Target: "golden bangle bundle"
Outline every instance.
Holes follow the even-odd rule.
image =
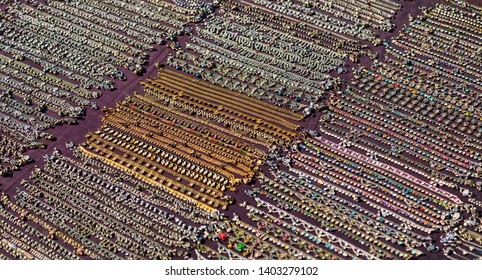
[[[217,188],[222,189],[230,186],[226,186],[224,183],[208,182],[215,179],[213,177],[218,176],[216,174],[213,176],[211,171],[207,177],[201,176],[194,173],[189,170],[187,172],[188,174],[184,175],[185,171],[178,171],[176,166],[172,162],[170,163],[166,160],[161,160],[160,157],[155,156],[151,156],[151,158],[146,159],[142,161],[147,161],[146,165],[152,166],[151,169],[157,170],[156,164],[162,169],[158,163],[160,163],[167,167],[166,172],[173,176],[177,176],[189,182],[193,185],[201,183],[205,186],[209,188],[213,194],[213,197],[220,197],[221,192],[211,188],[215,186]],[[89,140],[85,143],[92,145],[91,140],[98,143],[100,142],[95,135],[89,135]],[[130,150],[117,146],[116,149],[125,152],[127,156]],[[194,181],[187,177],[189,175],[193,176],[193,178],[201,182]],[[228,181],[224,177],[222,182]],[[194,170],[194,165],[189,166]],[[196,166],[196,170],[200,169]],[[144,168],[140,170],[145,170]],[[154,158],[155,160],[150,159]],[[190,165],[188,162],[188,166]],[[143,171],[140,172],[143,173]],[[233,182],[233,180],[230,181]]]
[[[203,131],[208,131],[203,138],[207,138],[216,143],[221,143],[225,146],[230,147],[241,152],[243,149],[243,154],[247,154],[253,156],[253,154],[261,155],[264,153],[258,148],[252,145],[265,145],[266,143],[255,139],[246,137],[239,132],[233,130],[229,130],[213,123],[200,118],[196,118],[159,103],[155,103],[144,96],[137,95],[127,100],[123,103],[130,104],[127,108],[124,104],[117,106],[117,112],[123,110],[129,115],[134,115],[140,119],[143,119],[149,122],[154,122],[159,123],[158,127],[164,124],[168,125],[164,127],[183,129],[190,133],[196,132],[197,135],[202,135],[198,128],[201,127]],[[145,108],[150,106],[153,112],[148,115],[138,112],[147,110]],[[234,139],[228,135],[240,138],[242,141]],[[144,109],[138,108],[142,105]],[[224,138],[224,142],[219,140]],[[162,114],[164,117],[160,117]]]
[[[142,168],[144,171],[146,168],[139,164],[121,157],[116,154],[109,154],[109,158],[105,158],[104,156],[88,151],[83,147],[78,147],[84,156],[95,158],[128,174],[152,186],[160,188],[178,198],[185,201],[193,202],[202,209],[208,212],[212,212],[216,209],[201,201],[209,200],[206,194],[201,193],[186,186],[184,186],[168,178],[157,173],[153,174],[151,171],[145,176],[136,171],[124,166],[123,163],[129,163],[137,168]],[[202,199],[199,201],[177,190],[180,189],[187,189],[191,191],[194,197],[198,196]],[[223,201],[217,201],[220,205],[227,206],[227,203]]]
[[[144,159],[139,159],[132,155],[131,158],[124,161],[125,165],[129,168],[131,168],[135,171],[137,171],[142,174],[155,175],[150,173],[150,169],[157,171],[158,174],[162,174],[164,170],[172,175],[178,168],[171,162],[164,160],[159,160],[160,164],[150,160],[146,163]],[[189,174],[194,178],[200,181],[208,189],[212,196],[216,198],[219,197],[221,192],[214,188],[215,183],[209,184],[204,184],[207,182],[207,178],[203,176],[201,172],[197,173],[193,173]],[[93,142],[88,141],[86,145],[92,147],[91,149],[105,155],[107,150],[99,146]],[[192,180],[188,178],[185,178],[186,181],[190,182],[191,187],[200,183]],[[174,169],[174,171],[166,170],[165,166],[166,167],[170,169]],[[221,188],[218,183],[215,187]],[[95,139],[92,140],[98,143],[100,142]],[[89,135],[88,138],[94,138],[93,136]],[[126,153],[124,156],[127,157],[130,155]],[[129,150],[123,149],[119,149],[122,150],[127,151]],[[198,166],[196,170],[200,170]],[[164,168],[160,165],[164,165]],[[207,193],[209,191],[204,191]]]
[[[255,130],[262,131],[269,135],[273,135],[282,139],[285,141],[289,141],[296,137],[296,130],[300,127],[290,123],[279,117],[279,113],[274,112],[276,107],[269,105],[262,107],[255,111],[250,106],[251,103],[239,101],[248,98],[235,92],[231,93],[236,99],[231,99],[231,94],[218,93],[215,96],[208,91],[200,93],[200,90],[193,81],[201,85],[208,88],[213,86],[196,80],[188,79],[185,84],[173,86],[177,82],[171,81],[172,75],[170,70],[163,70],[160,75],[162,80],[148,80],[142,83],[148,96],[167,101],[188,110],[193,111],[201,109],[205,112],[224,117],[227,120],[233,120]],[[284,129],[273,124],[274,119],[285,125],[289,129]],[[263,111],[269,111],[269,117],[267,113]],[[245,98],[237,98],[241,96]]]
[[[187,142],[176,142],[171,139],[152,134],[156,131],[142,129],[137,127],[131,127],[129,131],[130,133],[143,139],[150,143],[167,150],[174,152],[174,148],[179,149],[181,153],[176,155],[186,158],[188,158],[195,154],[198,155],[197,158],[204,159],[206,162],[217,165],[225,165],[226,169],[243,176],[252,177],[254,174],[249,167],[243,166],[240,166],[246,171],[241,173],[227,164],[232,164],[233,160],[229,159],[224,162],[218,162],[209,157],[219,158],[219,155],[214,155],[210,152],[208,152],[204,155],[200,153],[196,153],[193,149],[187,147]],[[210,169],[215,170],[219,170],[219,173],[223,174],[232,180],[234,177],[230,174],[216,166],[211,166]],[[132,139],[128,136],[121,133],[116,133],[113,137],[120,137],[123,139],[128,138],[127,140]],[[125,131],[126,128],[114,123],[112,126],[116,128],[120,131]],[[144,156],[151,157],[156,157],[149,151],[142,151]],[[167,143],[167,145],[161,142],[155,141],[156,137],[158,139],[163,139],[162,141]],[[134,150],[134,147],[129,145],[129,150]],[[203,165],[202,161],[194,160],[198,162],[198,164]],[[105,124],[113,123],[107,120]],[[120,142],[114,144],[120,145]],[[102,132],[106,132],[104,128]],[[205,150],[201,148],[201,151]],[[140,153],[142,149],[138,152]]]
[[[181,135],[171,134],[167,132],[164,132],[159,129],[154,128],[150,127],[142,127],[142,129],[140,124],[138,128],[131,128],[142,133],[146,133],[147,137],[157,138],[157,139],[161,138],[163,142],[168,142],[172,146],[179,144],[180,149],[187,149],[182,147],[191,147],[200,150],[204,154],[211,156],[228,163],[232,163],[238,159],[234,157],[230,154],[226,153],[222,150],[219,150],[219,154],[213,154],[215,149],[208,147],[206,148],[191,142],[187,142],[191,139],[187,139]],[[120,123],[116,122],[111,122],[114,117],[105,120],[105,124],[109,123],[118,127]],[[247,167],[244,165],[240,165],[241,168],[246,170]],[[193,149],[187,152],[192,153]],[[207,146],[210,142],[206,142]],[[167,137],[163,135],[169,135]]]
[[[296,130],[300,127],[286,120],[287,119],[291,119],[295,121],[299,121],[302,119],[292,116],[284,117],[284,110],[276,110],[270,106],[263,106],[263,104],[258,104],[244,98],[240,98],[235,95],[236,92],[226,92],[226,94],[219,93],[216,89],[209,88],[208,85],[201,81],[195,80],[196,84],[188,84],[183,81],[177,81],[176,77],[160,75],[158,75],[164,79],[153,80],[152,82],[164,89],[165,88],[174,90],[174,92],[183,92],[186,88],[190,90],[188,95],[212,101],[209,103],[219,103],[223,106],[237,109],[247,114],[253,115],[258,114],[266,118],[274,119],[282,124],[292,130]],[[226,89],[220,88],[226,91]],[[245,97],[247,96],[241,95],[241,96]]]
[[[130,128],[130,132],[135,131],[135,135],[140,137],[148,142],[158,142],[156,143],[152,143],[159,146],[158,143],[165,142],[171,147],[175,147],[180,150],[187,154],[194,154],[198,151],[198,158],[204,160],[213,164],[216,166],[220,166],[233,161],[225,158],[220,158],[220,155],[212,153],[201,147],[193,147],[195,148],[188,147],[188,142],[178,142],[179,139],[174,139],[156,135],[150,135],[151,131],[152,130],[148,130],[134,127],[135,128]],[[227,170],[242,176],[252,173],[248,168],[248,173],[240,171],[228,165],[224,167]],[[225,162],[220,162],[219,160],[215,160],[214,158],[217,158]],[[155,155],[150,157],[155,158]],[[155,140],[160,140],[160,142]]]
[[[227,190],[235,190],[234,186],[242,182],[247,183],[253,179],[260,163],[259,159],[265,157],[265,153],[258,148],[259,144],[267,147],[268,143],[257,139],[267,139],[271,143],[286,143],[297,137],[299,126],[290,121],[302,120],[300,116],[294,113],[285,114],[278,108],[261,103],[261,101],[253,102],[243,95],[225,90],[191,79],[185,84],[181,84],[179,74],[167,70],[159,72],[159,80],[149,80],[143,83],[146,96],[136,94],[120,103],[115,110],[107,110],[107,114],[99,131],[86,135],[86,142],[78,149],[86,158],[94,158],[108,165],[121,170],[150,185],[160,187],[165,191],[183,200],[193,202],[205,211],[212,212],[218,207],[225,209],[232,201],[222,193]],[[229,129],[219,126],[217,122],[229,124]],[[188,110],[189,115],[176,107]],[[290,122],[280,116],[287,115]],[[249,133],[251,137],[246,137],[243,133]],[[208,117],[208,121],[199,115]]]
[[[249,107],[255,107],[261,110],[261,112],[265,111],[269,112],[268,116],[277,116],[278,119],[282,120],[289,119],[295,121],[301,121],[304,117],[301,115],[285,109],[277,107],[271,104],[266,103],[257,99],[251,98],[238,92],[233,91],[214,85],[191,78],[185,76],[180,73],[164,69],[158,72],[159,81],[167,80],[167,85],[169,85],[171,81],[179,81],[182,86],[187,84],[201,91],[201,93],[213,93],[215,97],[218,95],[224,97],[223,100],[239,105],[239,101]]]
[[[186,85],[177,86],[175,82],[171,81],[167,82],[171,88],[165,88],[166,84],[162,83],[158,80],[154,80],[152,81],[148,81],[162,89],[163,89],[174,94],[170,96],[187,97],[191,101],[197,102],[215,109],[222,110],[248,120],[251,121],[255,121],[262,123],[271,128],[278,131],[282,131],[278,127],[269,122],[263,120],[254,116],[248,116],[253,114],[253,110],[249,108],[242,108],[247,105],[238,103],[234,104],[230,104],[230,102],[225,102],[219,99],[219,96],[214,96],[209,94],[208,91],[201,93]],[[269,117],[266,113],[260,111],[255,113],[261,115],[260,117],[274,119],[295,132],[299,127],[299,126],[290,123],[283,119],[273,116]],[[189,96],[186,96],[182,90],[188,88],[189,90]],[[215,103],[221,104],[219,106]]]
[[[172,126],[166,128],[162,126],[151,126],[149,121],[139,120],[137,128],[141,128],[147,132],[147,135],[155,135],[158,137],[162,135],[166,135],[169,137],[164,137],[186,146],[189,147],[195,148],[201,151],[227,163],[233,164],[237,162],[236,166],[243,170],[248,171],[250,170],[249,165],[253,164],[253,160],[246,156],[242,157],[241,153],[224,148],[220,145],[215,144],[211,141],[208,141],[192,133],[187,132],[183,133],[184,131]],[[104,120],[104,124],[118,128],[125,127],[126,124],[134,118],[129,118],[118,115],[108,115]],[[198,144],[195,142],[202,142],[202,144]]]
[[[205,162],[184,152],[180,149],[174,149],[171,145],[162,143],[149,139],[155,146],[150,145],[143,141],[134,140],[135,138],[130,137],[125,134],[112,132],[112,134],[122,139],[114,139],[109,137],[105,134],[100,136],[105,140],[110,141],[109,138],[114,140],[109,144],[113,147],[128,154],[132,151],[142,156],[146,157],[146,159],[154,161],[153,159],[159,160],[159,157],[155,155],[161,153],[161,155],[165,153],[165,158],[168,156],[174,157],[174,162],[176,157],[183,158],[189,158],[193,165],[198,167],[205,168],[210,171],[217,171],[226,177],[221,177],[221,182],[224,182],[235,179],[233,175],[212,165],[211,159],[205,160]],[[96,139],[100,142],[97,136],[89,133],[89,138]],[[132,134],[140,138],[144,138],[142,135],[131,131]],[[109,133],[105,129],[103,132]],[[173,146],[177,144],[172,142]],[[160,147],[160,149],[156,149],[156,147]],[[121,138],[126,138],[125,141]]]
[[[231,134],[233,132],[200,119],[188,116],[161,104],[145,101],[142,96],[136,95],[128,101],[129,107],[128,107],[123,104],[117,107],[117,111],[121,114],[120,109],[129,114],[126,116],[134,115],[137,119],[144,120],[149,123],[152,123],[160,129],[176,129],[183,130],[190,134],[196,133],[196,135],[201,135],[200,129],[207,131],[205,139],[206,138],[217,143],[222,142],[223,146],[229,147],[235,150],[239,150],[243,149],[245,153],[249,155],[263,153],[257,148],[252,146],[247,143],[242,143],[238,140],[232,139],[224,134]],[[146,107],[150,107],[153,112],[148,115],[140,113],[142,109],[138,107],[143,107],[146,112]],[[262,142],[254,141],[253,144],[262,144]],[[234,136],[238,137],[244,140],[245,139],[237,135]],[[209,129],[205,127],[209,125]],[[224,141],[220,141],[220,139],[224,139]]]
[[[160,89],[152,85],[144,83],[145,92],[150,96],[156,98],[161,101],[168,102],[168,104],[175,106],[187,111],[199,113],[211,119],[231,125],[237,125],[243,130],[247,130],[266,139],[271,142],[285,141],[289,141],[292,139],[285,134],[268,128],[262,127],[257,123],[243,120],[241,120],[229,114],[225,113],[220,110],[225,108],[218,108],[214,109],[202,104],[196,102],[181,100],[175,95],[170,96],[164,92],[162,94]],[[291,136],[295,136],[295,133],[291,133]],[[206,101],[205,104],[209,104]],[[261,123],[265,123],[262,120]]]

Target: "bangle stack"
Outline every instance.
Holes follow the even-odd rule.
[[[113,79],[126,80],[123,68],[139,75],[144,72],[144,65],[148,63],[149,52],[154,50],[156,45],[165,44],[166,40],[176,40],[176,36],[182,35],[186,24],[196,22],[214,10],[212,4],[200,2],[196,5],[189,2],[179,1],[175,4],[152,0],[148,1],[135,0],[123,1],[88,1],[34,1],[9,3],[0,11],[0,92],[0,140],[2,144],[0,156],[0,176],[7,176],[32,160],[24,152],[29,149],[45,148],[45,144],[40,140],[52,140],[56,137],[44,132],[48,128],[64,124],[76,124],[78,118],[83,116],[87,107],[97,108],[97,104],[90,100],[102,96],[98,90],[106,91],[115,89]]]
[[[273,106],[250,100],[243,95],[233,92],[225,91],[194,79],[186,79],[169,70],[160,70],[158,79],[142,82],[147,95],[136,95],[128,98],[104,118],[104,124],[98,132],[87,134],[87,140],[82,146],[81,150],[86,156],[99,159],[114,167],[119,168],[149,184],[158,185],[187,201],[195,201],[208,212],[220,207],[225,210],[233,200],[222,193],[229,190],[234,191],[237,184],[251,182],[257,170],[266,154],[256,146],[284,145],[296,137],[299,126],[291,122],[302,120],[301,116],[287,111],[281,111]],[[253,106],[260,109],[253,111]]]
[[[254,1],[223,1],[221,8],[222,16],[212,16],[191,34],[191,40],[186,45],[185,50],[177,49],[176,55],[168,58],[168,65],[211,82],[246,94],[261,99],[266,99],[277,106],[289,108],[294,111],[309,115],[321,109],[320,103],[325,91],[338,87],[341,82],[340,78],[334,78],[326,73],[336,70],[339,74],[344,73],[345,57],[356,61],[360,55],[369,54],[363,50],[363,41],[371,41],[377,45],[381,42],[369,28],[390,31],[394,26],[388,21],[401,6],[391,1],[383,1],[359,3],[354,1],[327,1],[323,3],[316,1],[304,1],[304,5],[289,1],[274,3],[270,1],[258,0]]]
[[[408,222],[414,230],[428,233],[439,231],[443,232],[438,244],[444,246],[443,250],[433,244],[433,240],[418,240],[418,250],[429,253],[442,251],[446,257],[454,259],[479,259],[479,244],[466,245],[473,240],[480,242],[480,218],[475,213],[480,204],[472,197],[474,191],[480,190],[481,158],[480,103],[478,99],[480,68],[477,43],[473,38],[476,32],[459,22],[477,26],[472,14],[463,6],[454,1],[453,6],[437,5],[433,8],[422,8],[423,16],[411,20],[410,26],[404,28],[401,34],[390,42],[385,42],[386,54],[383,62],[375,61],[370,69],[360,67],[353,72],[355,78],[345,90],[331,95],[327,105],[330,110],[322,114],[320,130],[326,138],[318,138],[326,147],[311,141],[302,144],[301,149],[317,157],[294,154],[289,159],[291,169],[300,168],[308,170],[298,174],[315,182],[319,180],[313,173],[330,182],[330,189],[366,202],[372,207],[382,206],[379,211],[392,219]],[[384,195],[377,198],[376,190],[381,191]],[[353,194],[344,193],[343,185]],[[397,211],[393,214],[389,214],[396,207]],[[327,139],[336,139],[336,144]],[[377,203],[368,203],[371,198]],[[321,158],[327,161],[321,165]],[[389,192],[396,200],[390,199]]]
[[[1,198],[0,219],[1,248],[5,251],[4,255],[8,258],[35,259],[154,259],[189,258],[188,251],[197,243],[196,236],[203,233],[202,227],[211,227],[219,218],[216,213],[209,214],[192,203],[178,201],[172,196],[160,190],[154,190],[133,177],[126,175],[121,176],[126,182],[119,182],[119,173],[100,161],[82,156],[81,162],[67,158],[56,151],[51,155],[45,157],[46,164],[43,169],[36,169],[28,180],[22,182],[23,190],[19,190],[13,203],[3,194]],[[189,221],[199,226],[188,226],[184,221]],[[24,231],[19,231],[16,227],[22,227]]]
[[[103,259],[334,260],[343,259],[390,260],[420,259],[427,256],[459,260],[482,259],[482,228],[480,192],[482,188],[482,80],[481,7],[450,0],[422,10],[393,39],[382,42],[377,34],[394,30],[390,21],[401,6],[393,0],[346,0],[298,1],[242,0],[238,1],[148,0],[0,1],[0,175],[7,176],[32,160],[26,150],[46,147],[44,141],[56,138],[45,131],[58,125],[73,124],[84,115],[87,107],[98,108],[92,99],[100,97],[102,92],[115,89],[114,80],[142,73],[152,69],[159,72],[137,84],[143,93],[129,86],[125,91],[134,93],[120,100],[114,108],[102,108],[105,115],[99,128],[86,134],[83,144],[67,143],[68,155],[56,149],[43,157],[44,162],[19,183],[15,191],[0,194],[0,259]],[[353,67],[349,82],[343,80],[347,59],[356,64],[362,55],[371,58],[371,65]],[[158,55],[168,60],[151,63],[149,54],[168,41],[172,42]],[[367,49],[369,43],[383,50],[383,57]],[[306,119],[314,115],[319,119],[312,122]]]

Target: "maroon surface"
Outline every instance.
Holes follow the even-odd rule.
[[[87,113],[84,120],[80,120],[78,125],[72,126],[61,126],[48,131],[57,137],[56,141],[47,143],[48,147],[44,150],[38,150],[28,151],[27,154],[34,159],[34,163],[24,166],[11,177],[0,177],[0,191],[4,192],[12,198],[21,180],[27,178],[35,166],[43,167],[43,155],[51,153],[53,149],[57,149],[67,156],[72,153],[65,148],[65,142],[71,141],[77,144],[84,142],[84,136],[89,131],[95,131],[101,125],[104,114],[101,109],[107,107],[115,107],[116,103],[123,100],[127,95],[131,95],[135,92],[142,92],[140,81],[149,78],[156,77],[157,73],[155,63],[158,62],[162,63],[166,61],[167,55],[173,51],[166,46],[158,46],[156,51],[150,53],[149,65],[146,66],[146,74],[140,77],[127,73],[127,82],[116,81],[116,86],[117,90],[112,92],[103,92],[103,96],[96,101],[100,108],[100,110],[87,109]],[[392,33],[378,32],[381,40],[389,40],[390,37],[398,35],[398,33],[408,21],[409,15],[415,17],[420,13],[419,6],[431,6],[437,3],[445,3],[441,0],[416,0],[402,2],[403,8],[397,13],[396,18],[392,21],[396,24],[396,28]],[[347,61],[347,67],[348,73],[339,76],[344,80],[350,81],[352,77],[351,72],[351,68],[361,65],[366,66],[370,66],[372,62],[369,58],[363,57],[358,65]],[[306,128],[317,130],[319,113],[303,121],[302,126]],[[251,186],[240,186],[237,193],[229,193],[239,201],[247,198],[243,191]],[[229,208],[229,213],[241,213],[243,208],[236,204]],[[440,259],[444,257],[441,253],[426,255],[421,259]],[[383,47],[372,47],[371,50],[379,53],[379,59],[382,60],[384,54]],[[482,0],[471,0],[466,2],[482,5]],[[182,45],[188,37],[184,36],[179,39]],[[253,200],[249,199],[247,200],[253,203]],[[480,200],[480,192],[478,195]]]

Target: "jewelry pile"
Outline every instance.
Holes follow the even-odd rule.
[[[228,0],[209,3],[201,1],[160,0],[88,1],[47,1],[10,4],[0,23],[0,43],[4,45],[4,54],[0,54],[0,154],[3,176],[33,160],[22,152],[45,145],[38,139],[55,139],[45,130],[55,125],[72,123],[90,107],[99,106],[90,99],[99,97],[97,91],[113,89],[112,79],[126,77],[118,67],[141,73],[145,64],[155,65],[157,74],[139,83],[143,94],[135,92],[113,106],[104,106],[102,125],[93,129],[78,147],[70,141],[66,146],[70,151],[55,150],[44,156],[44,162],[16,186],[16,192],[0,194],[0,259],[154,259],[281,260],[482,259],[482,122],[480,97],[482,81],[481,7],[461,1],[448,0],[432,7],[421,7],[394,38],[382,42],[378,35],[396,28],[391,21],[402,8],[396,1],[309,1]],[[153,63],[146,52],[171,40],[163,59]],[[357,64],[361,55],[366,57],[348,73],[345,69],[347,60]],[[383,58],[372,51],[373,44],[380,47]],[[64,45],[71,43],[75,50],[66,53]]]
[[[353,61],[358,61],[358,57],[363,54],[377,56],[371,52],[361,51],[367,46],[362,43],[370,41],[377,46],[381,42],[371,29],[389,31],[394,27],[389,21],[401,6],[391,1],[381,1],[361,3],[357,1],[304,1],[300,3],[293,1],[258,1],[223,1],[221,5],[221,16],[212,16],[192,33],[191,37],[184,50],[180,49],[176,51],[176,55],[168,58],[168,65],[185,72],[201,77],[206,80],[260,99],[266,99],[278,106],[285,106],[294,111],[302,111],[306,116],[318,110],[325,91],[338,87],[341,79],[333,77],[327,73],[336,70],[339,75],[346,72],[344,58],[348,57]]]
[[[36,259],[166,259],[187,257],[187,252],[196,241],[196,236],[202,233],[204,227],[211,227],[217,223],[218,215],[214,213],[209,213],[191,202],[183,202],[161,188],[155,188],[100,161],[84,156],[80,162],[66,157],[55,151],[51,156],[45,156],[45,167],[34,171],[28,180],[23,180],[15,198],[15,203],[11,202],[6,196],[2,196],[0,208],[2,228],[0,234],[2,241],[0,245],[0,254],[7,258]],[[187,225],[186,221],[197,224],[198,226]]]
[[[265,154],[258,146],[267,146],[271,143],[283,145],[293,139],[299,126],[282,118],[291,115],[292,120],[302,118],[291,112],[282,110],[261,102],[253,102],[246,96],[220,88],[192,78],[187,78],[169,70],[161,70],[157,80],[146,80],[143,84],[146,96],[136,94],[128,98],[104,118],[104,124],[99,131],[87,134],[87,140],[81,149],[84,154],[101,160],[108,164],[136,177],[145,182],[177,194],[184,200],[194,200],[204,209],[211,212],[220,207],[224,210],[234,201],[223,193],[228,190],[235,191],[235,186],[241,183],[246,184],[251,182]],[[273,124],[272,119],[278,120],[278,125]],[[249,110],[255,106],[258,110]]]
[[[77,119],[85,114],[85,107],[97,108],[97,103],[90,101],[101,96],[100,90],[115,90],[113,79],[126,80],[124,68],[138,75],[142,74],[149,57],[148,52],[153,51],[156,46],[165,44],[168,40],[175,41],[177,36],[183,34],[186,23],[196,22],[212,11],[212,5],[201,2],[196,5],[187,5],[181,1],[177,5],[159,1],[129,0],[131,1],[31,1],[27,4],[19,2],[8,4],[4,11],[0,11],[0,141],[1,145],[0,164],[0,175],[6,176],[32,160],[24,152],[29,149],[44,148],[45,144],[41,140],[52,140],[56,137],[44,131],[57,125],[77,123]]]
[[[477,208],[481,206],[474,193],[482,191],[481,143],[482,121],[480,114],[480,57],[476,54],[481,47],[473,38],[479,33],[471,26],[476,26],[478,12],[474,12],[476,7],[453,1],[451,5],[437,5],[433,8],[422,8],[423,15],[411,19],[410,24],[391,42],[386,42],[386,54],[384,62],[375,61],[371,69],[361,68],[354,71],[353,88],[348,86],[343,95],[334,96],[329,106],[332,110],[323,120],[327,134],[339,139],[343,143],[362,149],[366,154],[405,170],[423,181],[430,183],[433,189],[453,190],[455,204],[447,208],[447,203],[440,204],[451,212],[440,216],[443,222],[441,243],[446,246],[443,251],[446,257],[459,259],[480,258],[480,254],[473,253],[478,247],[470,241],[474,239],[480,240],[480,220]],[[440,199],[435,199],[435,203],[440,203]]]
[[[183,33],[184,25],[197,19],[193,16],[187,15],[189,10],[174,5],[161,2],[154,4],[144,1],[131,0],[133,1],[49,1],[45,3],[38,2],[30,5],[17,3],[8,6],[1,29],[3,50],[18,60],[31,61],[41,67],[43,71],[62,76],[79,83],[81,87],[108,90],[114,90],[112,79],[125,80],[125,75],[120,68],[125,68],[136,74],[141,74],[149,56],[146,52],[153,50],[155,45],[161,45]]]

